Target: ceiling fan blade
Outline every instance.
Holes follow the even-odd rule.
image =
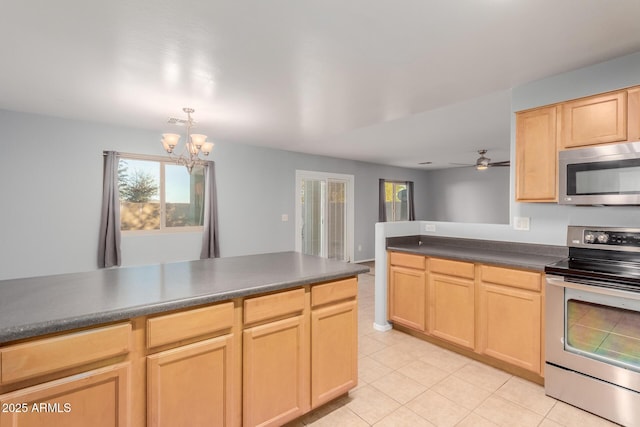
[[[510,161],[502,161],[498,162],[495,162],[489,163],[489,166],[493,167],[496,166],[510,166]]]

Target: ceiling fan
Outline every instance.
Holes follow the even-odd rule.
[[[473,166],[478,170],[485,170],[490,167],[510,166],[510,162],[508,159],[507,161],[491,162],[491,159],[484,155],[488,153],[486,149],[478,150],[479,158],[477,159],[475,164],[469,164],[451,163],[452,165]]]

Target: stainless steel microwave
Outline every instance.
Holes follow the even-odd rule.
[[[559,156],[559,203],[574,205],[640,205],[640,142],[612,144],[560,151]]]

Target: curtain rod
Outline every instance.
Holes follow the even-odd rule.
[[[115,152],[118,156],[130,159],[137,160],[145,160],[163,162],[172,163],[176,163],[175,160],[167,156],[150,155],[133,153],[121,152],[116,151],[112,150],[103,150],[103,156],[106,156],[109,151]],[[213,161],[199,160],[195,163],[204,166]]]

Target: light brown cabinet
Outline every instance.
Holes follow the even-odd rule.
[[[315,408],[345,393],[356,386],[358,373],[357,364],[357,341],[358,337],[357,328],[357,282],[354,278],[343,281],[314,286],[311,290],[312,297],[311,330],[311,407]]]
[[[541,345],[542,325],[542,299],[541,290],[542,278],[540,273],[489,266],[481,266],[479,317],[479,352],[535,373],[541,374],[542,349]]]
[[[429,333],[445,340],[473,350],[475,346],[475,300],[474,267],[472,263],[432,258],[429,260],[428,293]]]
[[[424,332],[427,328],[427,316],[426,312],[427,296],[427,285],[424,256],[390,252],[389,257],[389,282],[388,315],[390,321]]]
[[[565,149],[590,145],[626,141],[627,139],[627,91],[623,90],[579,99],[561,104],[562,112],[562,148]]]
[[[309,339],[308,322],[305,315],[306,297],[305,289],[300,289],[244,300],[245,329],[243,333],[243,426],[279,426],[306,413],[310,407],[310,387],[309,382],[310,374]]]
[[[388,319],[400,329],[412,329],[418,336],[482,361],[535,381],[542,382],[543,326],[543,275],[537,272],[476,263],[393,252],[389,252],[388,291],[389,308]],[[427,292],[424,296],[424,279],[427,284]],[[422,271],[415,268],[422,265]]]
[[[0,395],[0,404],[2,408],[0,415],[0,425],[10,427],[32,427],[64,425],[66,427],[122,427],[130,425],[129,403],[131,398],[129,385],[130,363],[121,363],[25,388]]]
[[[47,425],[84,426],[88,425],[107,426],[129,426],[131,393],[130,384],[130,362],[124,361],[131,349],[131,323],[108,326],[73,332],[67,334],[33,340],[0,348],[0,403],[2,407],[0,414],[0,426],[43,426]]]
[[[239,394],[241,379],[236,366],[239,350],[234,329],[234,302],[228,302],[152,317],[146,320],[146,344],[150,354],[146,358],[146,390],[147,426],[152,427],[183,425],[209,425],[232,426],[239,425]]]
[[[557,154],[557,120],[558,106],[552,106],[519,113],[516,116],[516,200],[530,202],[552,202],[557,200],[557,171],[558,167]]]
[[[0,426],[37,427],[55,425],[74,426],[174,426],[178,425],[255,426],[279,426],[347,392],[357,385],[357,277],[312,285],[172,312],[136,318],[126,322],[37,338],[0,347],[0,401],[8,410],[0,413]]]
[[[516,113],[516,200],[522,202],[557,202],[558,151],[600,144],[606,144],[640,140],[640,87],[633,87],[628,89],[596,95]]]

